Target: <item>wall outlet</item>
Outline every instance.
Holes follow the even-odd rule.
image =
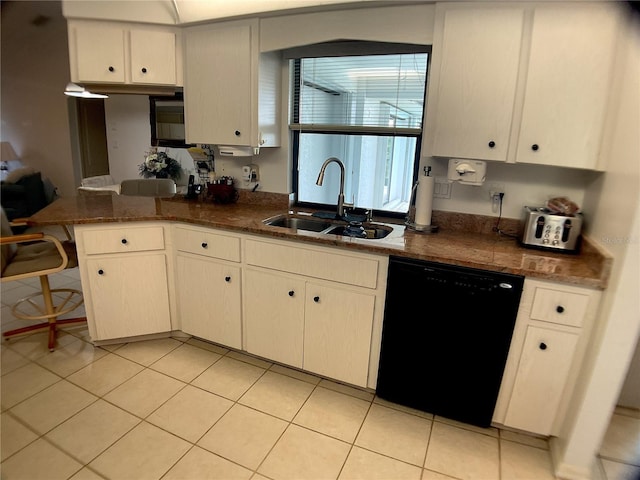
[[[501,193],[505,194],[505,188],[503,184],[495,184],[495,183],[489,185],[489,197],[492,202],[495,196],[500,194]]]
[[[491,203],[491,208],[493,213],[497,213],[500,209],[501,205],[504,200],[505,189],[503,184],[489,184],[489,195]]]
[[[251,165],[245,165],[243,166],[242,167],[242,180],[246,182],[250,182],[251,178]]]
[[[253,183],[257,182],[259,179],[259,170],[258,166],[254,164],[249,164],[251,165],[246,165],[242,166],[242,180],[246,182]]]
[[[250,182],[257,182],[259,179],[259,169],[257,165],[253,164],[251,166],[250,178]]]

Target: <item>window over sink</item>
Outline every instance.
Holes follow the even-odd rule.
[[[363,52],[344,54],[340,53],[362,46],[362,42],[338,42],[313,55],[300,55],[290,60],[291,81],[290,116],[290,128],[293,138],[293,184],[299,205],[320,206],[335,205],[339,187],[339,169],[331,166],[326,170],[326,177],[322,187],[315,184],[322,164],[328,157],[338,157],[345,165],[344,202],[354,202],[356,206],[391,215],[404,215],[408,209],[419,160],[429,52],[427,46],[405,45],[387,47],[380,54],[367,43]],[[344,50],[345,43],[353,48]]]

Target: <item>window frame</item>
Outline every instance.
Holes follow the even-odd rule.
[[[424,130],[424,122],[426,115],[427,97],[432,48],[428,45],[417,45],[389,44],[373,42],[328,42],[328,44],[321,44],[289,50],[285,52],[284,58],[288,60],[294,60],[293,70],[290,74],[291,89],[289,97],[289,101],[299,97],[300,80],[299,76],[301,70],[299,64],[302,58],[341,56],[361,56],[387,54],[414,53],[427,53],[426,78],[423,101],[423,116],[419,133],[415,133],[415,129],[395,128],[393,134],[387,129],[376,131],[376,127],[364,127],[359,131],[355,130],[323,128],[317,126],[305,129],[299,122],[299,102],[293,102],[288,110],[289,118],[288,126],[290,133],[290,140],[292,161],[291,178],[295,206],[305,208],[334,209],[336,204],[328,204],[300,201],[299,194],[300,137],[301,133],[396,137],[415,138],[416,142],[413,163],[411,188],[413,188],[418,177]],[[393,218],[405,218],[409,212],[396,212],[388,210],[374,210],[372,214]],[[409,203],[408,209],[412,208]]]

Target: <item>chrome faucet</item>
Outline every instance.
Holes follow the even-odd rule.
[[[345,169],[344,165],[342,161],[335,157],[329,157],[323,164],[320,170],[316,183],[317,186],[322,186],[324,178],[326,167],[331,163],[335,163],[339,166],[340,170],[340,189],[338,197],[337,206],[337,215],[340,217],[344,217],[345,213],[345,207],[352,207],[355,205],[352,203],[344,203],[344,189],[345,173]]]

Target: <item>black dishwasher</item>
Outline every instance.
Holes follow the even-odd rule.
[[[491,422],[508,353],[524,281],[522,276],[391,256],[390,258],[380,360],[376,392],[379,397],[400,404],[473,425],[488,427]]]

